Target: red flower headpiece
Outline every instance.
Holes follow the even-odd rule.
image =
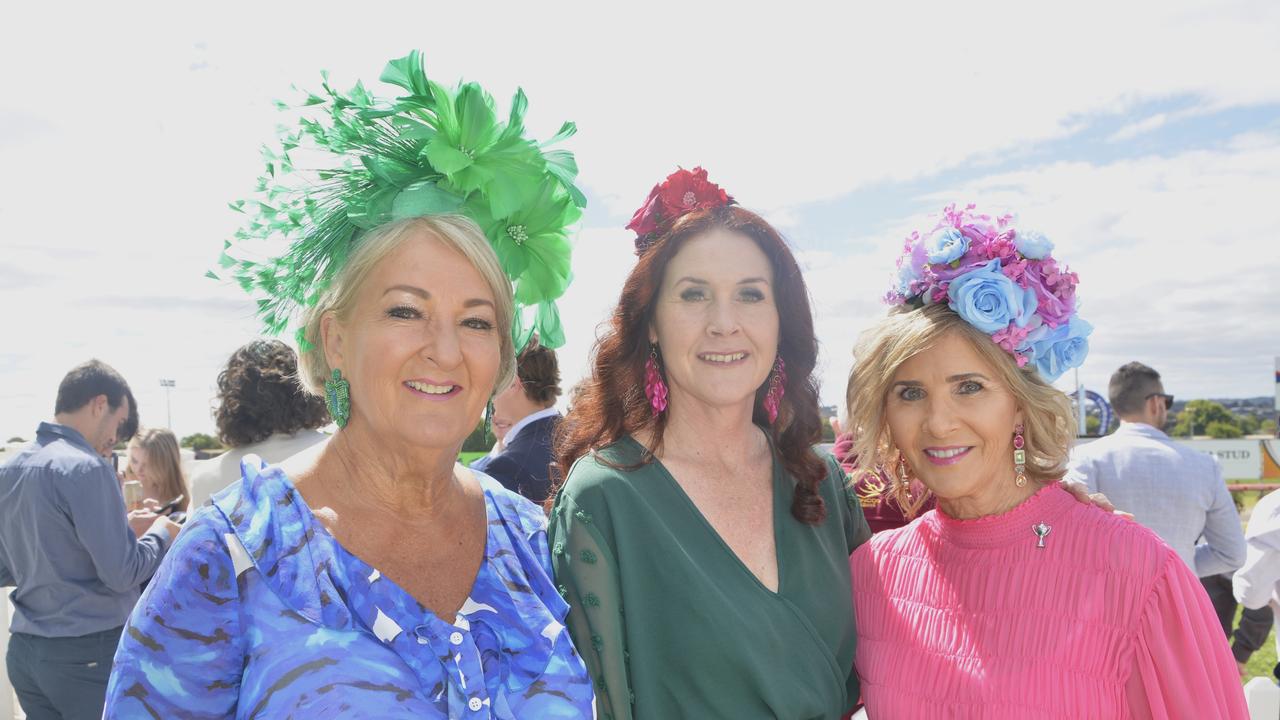
[[[733,198],[717,185],[708,181],[706,170],[696,166],[693,171],[679,169],[653,188],[645,202],[634,214],[627,228],[638,233],[635,242],[637,256],[643,253],[661,234],[667,230],[682,216],[695,210],[719,207],[735,203]]]

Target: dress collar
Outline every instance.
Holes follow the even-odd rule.
[[[497,481],[481,473],[475,473],[484,491],[487,520],[485,554],[469,597],[454,619],[442,619],[425,610],[404,591],[359,558],[345,550],[319,522],[282,469],[267,464],[255,455],[248,455],[241,461],[242,481],[213,496],[213,504],[225,517],[249,561],[273,593],[287,606],[312,623],[340,630],[365,629],[387,643],[403,634],[416,634],[419,639],[445,643],[453,627],[464,629],[477,622],[500,626],[502,636],[540,657],[550,652],[555,635],[548,630],[562,622],[568,609],[547,577],[531,577],[544,564],[529,540],[546,529],[545,517],[537,507],[503,489]],[[551,612],[545,624],[534,628],[520,619],[537,614]]]
[[[971,548],[1000,547],[1022,540],[1035,541],[1033,526],[1042,523],[1051,524],[1078,502],[1055,482],[1042,488],[1029,498],[1005,513],[966,520],[955,519],[945,514],[940,507],[924,515],[922,519],[940,538],[958,546]]]

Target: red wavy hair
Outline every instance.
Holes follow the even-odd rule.
[[[644,391],[644,369],[650,350],[648,329],[654,315],[655,301],[668,263],[687,241],[718,227],[750,238],[767,256],[774,273],[774,294],[779,316],[779,353],[786,363],[787,380],[777,422],[770,425],[763,404],[768,382],[757,389],[752,420],[769,434],[788,473],[797,481],[790,513],[805,524],[821,524],[827,512],[818,489],[828,470],[812,448],[822,438],[817,386],[813,376],[818,349],[808,295],[798,264],[783,238],[761,217],[740,207],[731,205],[689,212],[646,249],[627,278],[605,334],[599,338],[593,351],[591,376],[584,382],[566,418],[560,423],[554,445],[549,509],[571,466],[579,457],[617,442],[625,435],[644,428],[652,432],[656,452],[661,446],[668,414],[654,415]]]

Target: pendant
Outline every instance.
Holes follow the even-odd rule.
[[[1045,539],[1052,529],[1050,525],[1040,522],[1031,528],[1038,538],[1036,548],[1046,548]]]

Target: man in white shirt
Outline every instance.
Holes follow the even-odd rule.
[[[1254,508],[1246,532],[1247,551],[1244,565],[1233,575],[1234,597],[1249,611],[1269,607],[1274,611],[1280,610],[1280,491],[1273,491],[1261,499]]]
[[[1074,448],[1066,477],[1086,482],[1090,492],[1103,492],[1119,510],[1132,513],[1137,521],[1151,529],[1169,544],[1199,577],[1233,572],[1245,562],[1245,541],[1238,514],[1215,457],[1172,441],[1161,429],[1165,424],[1174,397],[1165,393],[1159,373],[1147,366],[1133,361],[1119,368],[1112,376],[1109,389],[1110,401],[1121,419],[1120,428],[1110,436]]]

